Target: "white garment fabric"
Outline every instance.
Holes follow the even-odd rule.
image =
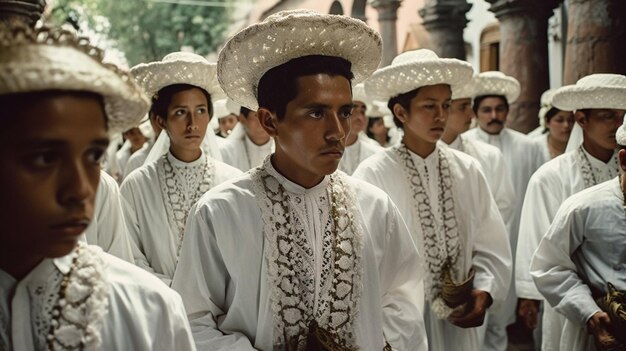
[[[533,142],[538,145],[538,146],[542,151],[543,156],[546,162],[552,159],[550,152],[548,141],[548,137],[549,133],[545,133],[547,134],[541,134],[532,138]]]
[[[154,144],[150,143],[131,155],[124,169],[124,178],[131,174],[134,170],[143,166]]]
[[[239,169],[243,172],[247,172],[249,170],[262,164],[263,160],[274,151],[274,141],[271,137],[265,145],[257,145],[251,141],[249,137],[244,132],[242,136],[238,138],[227,138],[220,148],[222,155],[223,162],[234,167]]]
[[[371,143],[365,140],[364,138],[370,139],[367,136],[363,137],[360,134],[355,143],[349,146],[346,146],[341,160],[339,164],[339,169],[348,175],[352,175],[360,163],[364,161],[367,158],[384,149],[376,144],[378,142]]]
[[[178,251],[180,243],[180,236],[176,221],[183,220],[179,216],[187,214],[172,213],[176,208],[194,205],[185,202],[195,196],[199,184],[209,180],[202,178],[205,165],[209,162],[213,166],[212,182],[211,187],[242,174],[239,170],[218,161],[213,160],[204,154],[198,160],[188,163],[180,161],[169,152],[156,162],[143,166],[131,174],[121,186],[126,224],[133,247],[135,264],[153,273],[169,285],[174,274],[178,257]],[[164,189],[168,189],[166,194],[170,193],[175,202],[170,201],[168,197],[164,195]],[[174,171],[166,172],[168,163],[172,165]],[[183,186],[183,191],[175,188],[177,182]]]
[[[458,259],[462,272],[469,272],[470,268],[475,268],[474,288],[489,292],[496,307],[504,300],[510,282],[512,270],[511,253],[505,226],[477,161],[468,155],[449,148],[443,148],[449,163],[454,197],[454,205],[462,252]],[[363,162],[355,172],[354,177],[364,180],[380,188],[388,194],[396,205],[407,224],[420,252],[424,249],[424,240],[419,218],[414,209],[414,198],[402,164],[394,148],[376,154]],[[421,288],[413,292],[424,306],[424,312],[430,350],[453,350],[462,345],[464,350],[482,350],[480,341],[482,327],[465,329],[457,327],[446,320],[437,319],[424,296],[424,290]],[[438,146],[434,152],[424,159],[411,152],[411,157],[419,173],[429,198],[433,214],[438,228],[442,228],[439,204],[437,200],[440,190],[438,166],[439,166]],[[442,230],[438,230],[438,235],[445,235]]]
[[[591,168],[597,183],[603,182],[618,176],[619,170],[615,153],[609,162],[605,163],[595,158],[582,147],[585,157],[581,157],[579,150],[571,151],[557,157],[543,165],[530,179],[522,210],[519,237],[517,249],[515,275],[517,295],[521,298],[537,300],[543,300],[530,274],[530,261],[541,240],[548,230],[560,206],[568,197],[585,189],[585,177],[583,173],[583,165],[588,159],[588,164]],[[550,306],[544,307],[542,331],[542,351],[559,350],[560,346],[560,332],[565,320],[558,315],[553,316],[554,312]]]
[[[106,252],[130,263],[134,263],[130,240],[126,229],[123,211],[122,212],[121,197],[119,187],[117,183],[110,175],[101,170],[100,182],[96,193],[94,214],[91,222],[80,239],[90,244],[99,246]]]
[[[131,153],[131,148],[125,148],[121,149],[116,153],[117,163],[119,170],[119,177],[118,182],[121,184],[126,176],[130,173],[127,169],[129,161],[134,155],[146,149],[151,149],[152,143],[145,142],[140,149],[133,153]],[[147,158],[147,153],[146,156]]]
[[[527,136],[534,138],[537,137],[544,135],[545,127],[544,127],[540,125],[541,126],[539,126],[527,134]]]
[[[285,218],[263,218],[269,209],[261,210],[254,193],[263,190],[250,172],[231,182],[214,188],[200,199],[190,214],[180,260],[172,285],[183,297],[197,347],[206,350],[273,350],[275,316],[280,312],[272,311],[272,295],[277,287],[270,285],[270,274],[267,259],[276,243],[268,242],[263,223],[284,222]],[[370,185],[343,175],[344,182],[355,199],[356,213],[351,213],[362,232],[361,271],[361,289],[355,325],[356,342],[362,350],[382,350],[386,341],[396,350],[427,350],[423,321],[412,293],[422,279],[421,259],[406,227],[393,203],[382,191]],[[332,280],[322,279],[322,268],[331,258],[322,258],[330,236],[326,230],[333,230],[328,224],[331,208],[328,198],[329,175],[314,188],[306,189],[289,181],[274,169],[268,156],[261,171],[265,171],[283,187],[289,199],[290,215],[302,236],[298,236],[301,244],[310,248],[304,256],[313,256],[312,261],[307,261],[316,280],[331,284]],[[326,289],[321,288],[319,299],[324,299]],[[296,295],[301,299],[313,298],[309,296]]]
[[[562,350],[595,350],[592,337],[587,330],[586,323],[591,316],[600,310],[594,299],[608,292],[607,283],[611,283],[619,290],[626,290],[626,263],[623,259],[626,255],[626,217],[624,209],[624,197],[619,185],[619,176],[608,181],[582,191],[568,198],[559,209],[550,228],[540,243],[531,261],[531,274],[539,291],[556,311],[568,318],[563,327],[560,341]]]
[[[179,295],[150,274],[133,265],[108,254],[100,252],[105,265],[104,276],[109,286],[108,308],[100,333],[102,339],[101,350],[195,350],[183,304]],[[69,272],[74,253],[70,253],[66,256],[55,259],[45,259],[26,276],[18,282],[6,272],[0,269],[0,347],[3,351],[34,350],[47,350],[46,339],[49,330],[50,312],[58,300],[58,295],[63,276]],[[9,334],[11,342],[7,345]]]
[[[447,146],[465,153],[473,157],[478,161],[503,219],[508,218],[513,214],[515,193],[510,177],[507,172],[507,170],[502,153],[498,148],[478,140],[468,140],[460,135]],[[439,145],[446,145],[443,141],[439,141]]]

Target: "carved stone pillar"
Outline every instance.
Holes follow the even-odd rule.
[[[34,25],[41,16],[45,7],[45,0],[0,0],[0,22],[11,23],[18,22],[25,23],[29,25]]]
[[[515,77],[520,82],[521,92],[517,101],[511,105],[507,126],[519,131],[526,133],[538,127],[538,115],[541,94],[549,88],[548,41],[547,33],[548,29],[548,19],[553,15],[553,11],[559,4],[561,0],[486,0],[492,4],[490,9],[499,20],[501,37],[499,50],[500,62],[500,70],[506,74]]]
[[[378,19],[380,27],[380,31],[383,42],[383,50],[381,67],[389,65],[393,59],[398,54],[397,43],[397,30],[396,26],[397,14],[397,10],[400,6],[401,0],[374,0],[369,4],[378,11]]]
[[[567,0],[568,24],[564,71],[564,84],[572,84],[582,77],[594,73],[611,73],[626,74],[626,19],[626,1],[622,0]]]
[[[465,43],[463,37],[463,31],[468,21],[465,14],[471,9],[472,5],[468,4],[466,0],[429,0],[419,12],[423,20],[423,25],[429,33],[430,43],[430,48],[437,53],[439,57],[456,58],[463,60],[466,59]]]

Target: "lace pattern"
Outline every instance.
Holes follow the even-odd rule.
[[[450,166],[445,152],[442,148],[437,148],[439,160],[439,170],[440,190],[437,194],[442,217],[443,228],[439,228],[433,213],[430,199],[417,169],[406,146],[402,144],[393,148],[402,165],[413,195],[413,202],[415,215],[419,220],[423,234],[424,252],[427,269],[429,276],[425,281],[425,289],[427,298],[431,301],[435,314],[441,319],[446,318],[451,312],[442,300],[441,293],[444,272],[448,269],[453,277],[460,277],[461,273],[458,264],[458,257],[462,251],[455,211]]]
[[[577,151],[577,158],[581,166],[581,171],[583,178],[585,188],[590,188],[588,187],[594,186],[604,181],[606,181],[609,179],[600,179],[603,178],[599,175],[597,175],[587,155],[584,150],[582,144]],[[616,173],[609,171],[611,177],[616,176],[619,172],[619,166],[617,163],[617,159],[615,156],[615,167]]]
[[[203,155],[204,160],[199,166],[179,167],[175,167],[170,161],[168,157],[169,153],[162,156],[157,165],[160,186],[165,205],[166,211],[171,228],[175,228],[177,235],[177,256],[179,256],[184,234],[186,220],[190,209],[199,199],[202,195],[212,188],[214,182],[215,170],[215,161],[211,158]]]
[[[354,323],[358,310],[358,304],[361,294],[361,269],[362,231],[354,216],[356,209],[354,195],[344,180],[342,172],[333,174],[324,194],[319,196],[316,200],[323,228],[323,237],[321,241],[322,258],[317,297],[315,285],[315,258],[312,245],[306,238],[305,223],[303,196],[286,191],[277,179],[266,171],[270,161],[268,156],[263,166],[252,170],[251,175],[254,185],[254,191],[262,213],[270,285],[273,289],[271,296],[274,318],[274,348],[286,350],[305,350],[308,327],[314,322],[331,333],[337,342],[351,348],[355,347]]]

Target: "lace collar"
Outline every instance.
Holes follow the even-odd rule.
[[[251,171],[254,192],[262,215],[266,262],[268,266],[268,278],[271,289],[271,306],[274,317],[274,349],[295,350],[305,350],[309,328],[315,324],[328,331],[339,344],[351,349],[356,349],[355,323],[362,289],[361,275],[362,231],[359,223],[355,220],[356,206],[355,194],[341,171],[325,177],[321,183],[310,189],[306,189],[288,180],[277,172],[271,164],[269,155],[261,166]],[[312,244],[306,238],[302,221],[294,207],[300,202],[299,197],[314,194],[324,195],[329,209],[316,209],[321,212],[331,212],[331,219],[321,224],[322,228],[316,251],[322,255],[314,256]],[[308,257],[318,257],[313,263]]]
[[[582,144],[581,144],[576,152],[584,182],[585,188],[591,187],[607,180],[619,174],[619,166],[617,158],[617,152],[614,152],[609,162],[605,163],[602,161],[589,154]],[[612,169],[611,165],[615,165]],[[602,172],[602,170],[606,170],[606,172]]]

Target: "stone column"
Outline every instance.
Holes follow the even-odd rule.
[[[397,43],[397,30],[396,26],[397,14],[397,10],[400,6],[401,0],[372,0],[370,5],[378,11],[378,19],[380,27],[380,31],[383,42],[383,50],[381,67],[389,65],[393,59],[398,54]]]
[[[11,23],[19,22],[28,24],[29,25],[34,25],[41,16],[45,7],[45,0],[0,0],[0,22]]]
[[[626,0],[569,0],[566,2],[568,13],[568,24],[564,71],[564,84],[573,84],[581,77],[594,73],[611,73],[626,74]]]
[[[490,9],[499,20],[501,37],[499,50],[500,62],[500,70],[506,74],[514,77],[520,82],[521,90],[519,98],[511,106],[506,125],[525,134],[538,126],[538,115],[541,94],[549,88],[548,51],[548,20],[553,14],[553,10],[557,7],[561,0],[486,0],[492,4]]]
[[[430,48],[437,53],[439,57],[455,58],[465,60],[466,56],[465,45],[463,37],[463,31],[468,21],[465,14],[471,9],[472,5],[468,4],[466,0],[429,0],[419,12],[423,20],[423,25],[429,33],[430,43]]]
[[[365,14],[365,12],[367,1],[365,0],[354,0],[351,11],[351,17],[367,22],[367,18]]]

